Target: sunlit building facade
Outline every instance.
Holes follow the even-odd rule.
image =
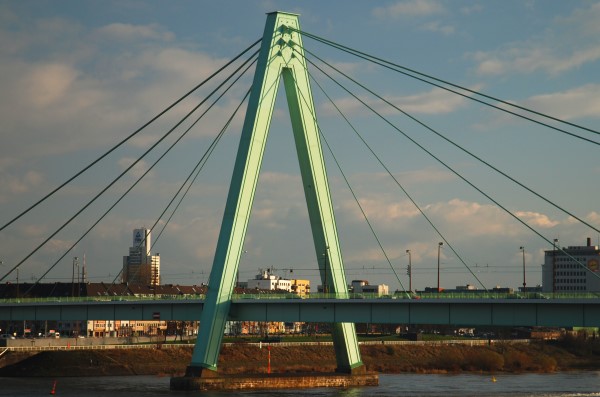
[[[542,292],[600,292],[600,252],[599,247],[591,244],[591,239],[588,237],[586,246],[569,246],[560,250],[557,245],[551,250],[545,251],[545,259],[542,268],[542,275],[543,281]]]
[[[123,283],[132,284],[149,285],[153,286],[160,285],[160,254],[151,255],[151,232],[149,229],[141,228],[133,230],[133,244],[129,249],[129,255],[123,257],[123,266],[122,279]]]

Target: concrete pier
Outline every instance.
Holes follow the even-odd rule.
[[[343,388],[365,386],[378,386],[378,373],[347,374],[335,373],[277,373],[275,374],[231,375],[210,377],[199,377],[193,376],[175,377],[171,378],[170,385],[170,390],[193,391],[224,390],[259,389],[275,389],[333,387],[338,387]]]

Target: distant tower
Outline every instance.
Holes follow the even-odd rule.
[[[133,229],[133,245],[129,249],[129,255],[123,257],[123,265],[122,280],[124,283],[156,286],[160,284],[160,258],[159,254],[151,255],[151,231],[145,228]]]

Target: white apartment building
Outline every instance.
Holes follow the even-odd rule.
[[[389,295],[389,286],[385,284],[378,284],[370,285],[367,280],[353,280],[351,284],[351,289],[353,293],[361,293],[374,294],[378,296]]]
[[[542,292],[600,292],[600,251],[598,246],[591,245],[591,239],[588,237],[586,246],[570,246],[559,250],[557,246],[556,249],[545,251],[545,259],[542,268]]]
[[[282,290],[290,292],[292,291],[292,280],[282,278],[278,276],[271,274],[270,269],[259,269],[259,274],[253,279],[249,279],[247,283],[247,288],[250,289],[278,290]]]
[[[147,285],[160,285],[160,254],[151,255],[151,231],[145,228],[133,229],[133,244],[129,249],[129,255],[123,257],[123,266],[122,279],[123,283]]]

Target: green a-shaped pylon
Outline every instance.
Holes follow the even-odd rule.
[[[313,237],[316,255],[325,291],[335,293],[341,298],[347,298],[347,288],[331,200],[314,107],[299,29],[298,16],[294,14],[275,12],[268,15],[235,165],[210,277],[208,289],[201,317],[199,335],[187,376],[198,376],[206,369],[216,371],[219,352],[225,325],[228,315],[246,231],[250,215],[279,83],[283,77]],[[334,323],[333,337],[339,372],[353,372],[363,368],[353,323]]]

